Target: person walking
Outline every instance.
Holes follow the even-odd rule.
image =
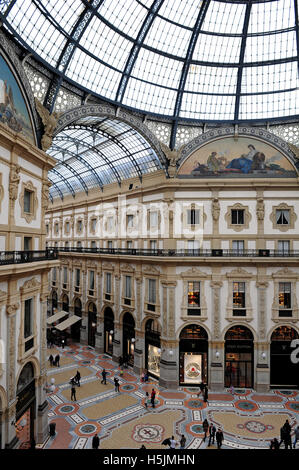
[[[216,435],[217,448],[220,449],[222,445],[224,438],[223,433],[221,429],[222,428],[218,428],[218,432],[217,430]]]
[[[279,449],[279,443],[277,439],[278,438],[273,438],[275,439],[271,440],[270,449],[277,450]]]
[[[151,395],[151,400],[152,408],[155,408],[155,400],[156,392],[153,388],[152,390]]]
[[[51,368],[53,365],[53,363],[54,359],[52,353],[49,357],[49,360],[48,358]]]
[[[204,443],[207,436],[207,433],[209,429],[209,424],[207,420],[208,419],[205,419],[202,426],[203,426],[203,429],[205,434],[203,439]]]
[[[102,379],[101,383],[105,384],[106,386],[106,377],[107,373],[104,367],[101,374],[102,375]]]
[[[115,389],[116,392],[119,392],[119,380],[116,376],[114,379]]]
[[[197,396],[200,397],[198,396],[203,395],[203,393],[205,386],[202,380],[201,383],[199,385],[200,391]]]
[[[180,449],[184,449],[186,444],[186,437],[183,435],[182,434],[180,441]]]
[[[285,437],[286,435],[284,425],[280,428],[280,440],[279,445],[280,447],[283,442],[284,442],[285,445]]]
[[[212,445],[211,444],[212,439],[213,440],[212,444],[216,443],[215,442],[216,427],[211,423],[209,427],[209,441],[208,446]]]
[[[289,449],[288,448],[292,449],[291,434],[291,427],[288,420],[287,419],[284,425],[284,431],[285,429],[284,438],[285,449]]]
[[[148,408],[148,404],[149,394],[150,393],[146,392],[145,401],[145,408],[147,409]]]
[[[174,436],[172,436],[170,440],[169,448],[171,449],[175,449],[178,443],[174,438]]]
[[[75,376],[75,379],[78,386],[80,387],[80,383],[81,375],[79,371],[77,369],[77,372]]]
[[[97,449],[99,448],[100,440],[97,434],[96,433],[93,437],[92,442],[92,449]]]
[[[60,356],[58,353],[55,358],[55,364],[53,365],[57,365],[55,366],[60,367]]]
[[[76,396],[76,389],[74,383],[72,383],[71,392],[71,400],[72,402],[74,398],[74,401],[77,401]]]
[[[295,430],[295,435],[293,445],[294,450],[296,448],[296,444],[298,440],[299,442],[299,424]]]

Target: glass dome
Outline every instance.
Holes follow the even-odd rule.
[[[52,111],[62,82],[68,82],[100,98],[123,107],[174,120],[217,121],[237,122],[297,118],[299,113],[298,78],[298,53],[299,41],[297,0],[238,1],[210,0],[63,0],[0,0],[0,18],[5,28],[37,59],[59,77],[51,81],[44,104]]]

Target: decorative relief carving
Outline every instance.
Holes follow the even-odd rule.
[[[50,148],[52,143],[53,135],[55,129],[57,125],[58,120],[61,113],[55,112],[51,114],[41,103],[36,97],[35,99],[35,103],[37,111],[42,120],[44,127],[44,134],[41,140],[42,150],[46,152]]]
[[[151,266],[144,266],[143,269],[143,273],[149,275],[159,275],[161,274],[159,270],[155,267],[150,265]]]
[[[20,179],[20,175],[19,175],[21,167],[19,165],[13,164],[12,163],[9,178],[9,198],[13,201],[17,200],[18,194],[18,187]]]
[[[49,189],[51,185],[51,183],[49,182],[44,182],[42,186],[42,208],[45,212],[48,208],[49,202]]]
[[[120,266],[120,270],[122,271],[129,272],[133,273],[135,270],[131,265],[127,264],[123,264]]]
[[[196,278],[207,278],[208,276],[209,275],[196,268],[193,267],[187,270],[182,273],[181,274],[181,278],[189,278],[193,280]]]
[[[220,206],[218,198],[214,198],[212,204],[212,216],[214,221],[218,221],[219,220],[220,210]]]
[[[264,202],[263,198],[258,198],[257,201],[256,212],[258,221],[259,220],[264,220],[264,211],[265,209]]]
[[[26,281],[20,288],[20,290],[22,294],[27,293],[30,291],[35,290],[41,287],[41,284],[35,277],[31,279]]]
[[[183,146],[179,148],[181,149],[176,150],[172,150],[166,145],[162,142],[160,142],[160,146],[166,156],[166,157],[168,161],[168,172],[170,177],[175,177],[176,175],[177,167],[177,163],[180,158],[181,153]]]
[[[8,316],[14,316],[16,312],[20,307],[20,304],[18,303],[14,303],[16,304],[11,304],[6,307],[6,312]]]

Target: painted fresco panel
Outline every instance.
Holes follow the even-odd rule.
[[[256,139],[245,137],[228,137],[213,141],[199,148],[184,161],[178,171],[178,176],[186,178],[221,177],[221,178],[264,177],[297,177],[295,169],[288,160],[279,150],[264,142]]]
[[[13,131],[18,132],[33,143],[35,143],[33,130],[31,122],[25,102],[19,87],[13,74],[4,58],[0,54],[0,122],[10,127]]]

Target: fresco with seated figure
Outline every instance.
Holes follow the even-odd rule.
[[[4,58],[0,54],[0,122],[6,125],[14,131],[19,133],[33,143],[35,143],[34,135],[32,126],[28,111],[23,97],[17,82],[12,72]]]
[[[198,149],[183,161],[178,171],[178,176],[186,178],[219,177],[225,178],[272,177],[297,177],[296,170],[285,156],[278,150],[265,142],[256,139],[245,137],[229,137],[213,141],[203,146]]]

